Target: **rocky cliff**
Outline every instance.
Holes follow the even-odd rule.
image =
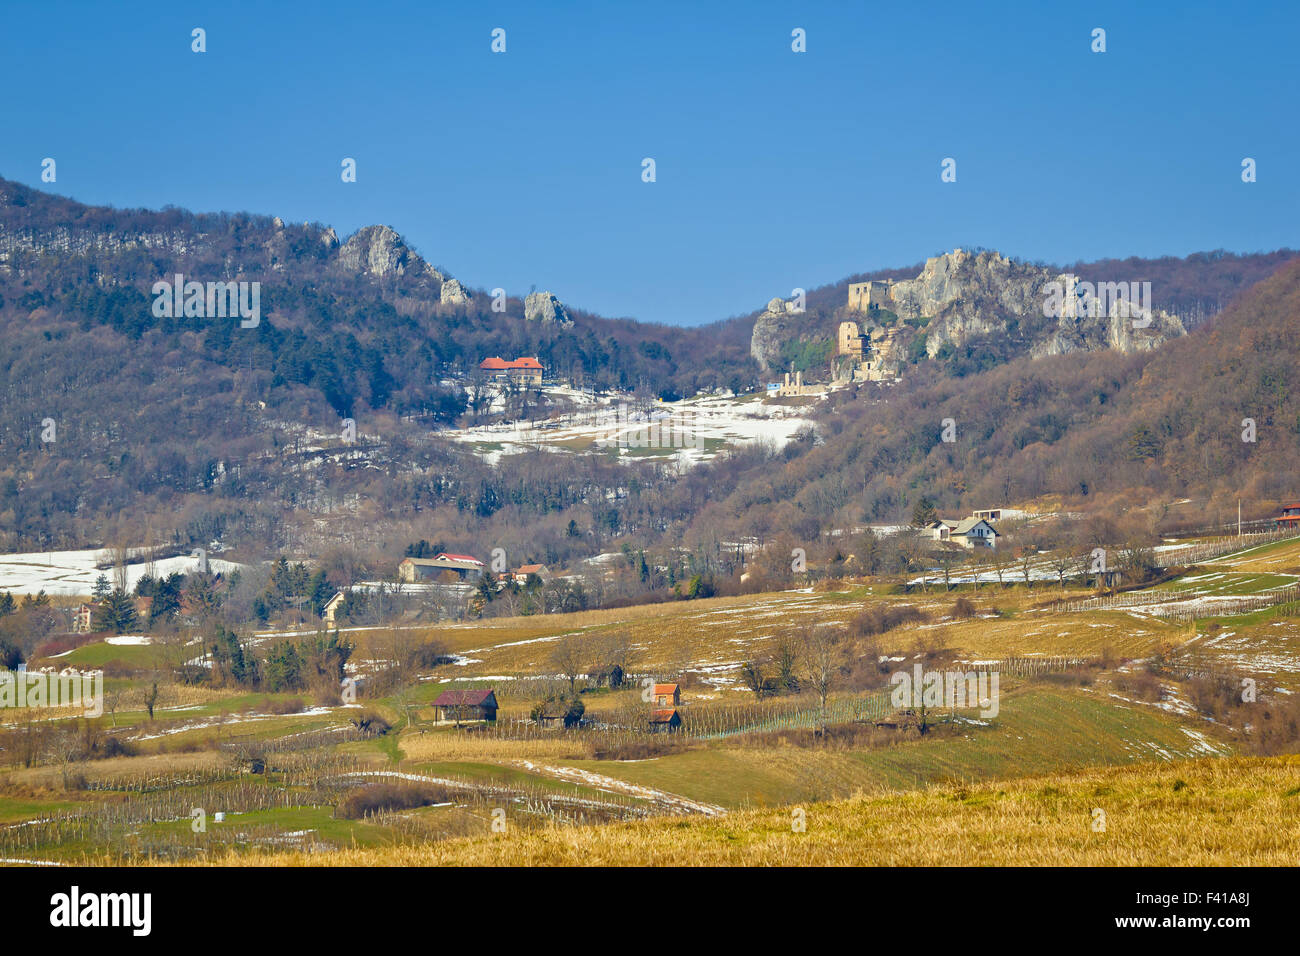
[[[526,296],[524,310],[524,318],[529,321],[539,321],[543,323],[555,323],[565,328],[572,327],[573,322],[562,302],[550,291],[530,293]]]
[[[349,272],[359,273],[381,278],[389,275],[425,277],[442,284],[445,277],[406,246],[401,236],[389,226],[375,225],[362,228],[342,245],[338,253],[338,265]]]
[[[808,321],[805,313],[795,312],[795,303],[777,297],[769,301],[765,310],[756,318],[752,333],[750,354],[765,373],[782,370],[782,356],[787,342],[816,329],[818,324]]]
[[[996,252],[957,251],[928,259],[918,276],[889,283],[885,306],[862,312],[845,304],[794,314],[787,302],[775,298],[755,320],[751,338],[751,355],[765,372],[777,370],[791,343],[832,340],[839,321],[856,321],[896,372],[911,358],[945,359],[955,354],[978,352],[991,364],[1027,354],[1035,357],[1084,350],[1114,349],[1125,352],[1151,349],[1187,331],[1177,316],[1150,307],[1149,287],[1145,297],[1140,283],[1086,283],[1069,274],[1012,260]]]
[[[1179,318],[1142,304],[1140,286],[1129,299],[1129,287],[1101,290],[1098,285],[1079,284],[1072,275],[1015,261],[995,252],[970,253],[960,249],[928,260],[917,278],[893,283],[890,289],[895,312],[900,320],[925,328],[925,350],[932,359],[947,347],[961,348],[980,336],[1013,336],[1022,340],[1030,355],[1060,354],[1071,351],[1111,348],[1126,352],[1150,349],[1186,332]]]

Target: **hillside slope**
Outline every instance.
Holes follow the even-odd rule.
[[[739,482],[734,492],[711,505],[711,520],[736,534],[756,512],[767,529],[784,529],[806,540],[829,528],[861,521],[903,518],[917,499],[927,495],[948,510],[1054,497],[1069,500],[1086,510],[1106,504],[1118,511],[1190,497],[1235,503],[1237,496],[1267,503],[1296,496],[1300,446],[1300,347],[1293,334],[1300,317],[1300,262],[1292,262],[1244,293],[1214,321],[1153,351],[1128,354],[1108,350],[1016,360],[976,375],[942,375],[934,363],[913,367],[903,387],[890,388],[869,384],[838,394],[817,418],[824,440],[789,462],[779,474],[767,472]],[[954,422],[955,441],[942,441],[944,419]]]
[[[1154,352],[1117,352],[1100,328],[1085,332],[1070,355],[1058,322],[1029,322],[981,302],[1019,294],[1053,271],[979,252],[962,265],[990,273],[970,286],[959,268],[950,283],[915,266],[876,274],[918,287],[894,317],[914,334],[903,385],[886,391],[871,385],[840,393],[822,410],[819,431],[783,448],[728,455],[684,479],[657,461],[629,466],[593,456],[517,455],[491,465],[436,435],[466,409],[462,382],[485,355],[537,354],[558,375],[580,382],[672,397],[718,386],[742,391],[758,384],[750,315],[691,330],[602,318],[553,301],[508,297],[500,314],[485,291],[466,288],[380,225],[341,238],[320,224],[292,225],[264,216],[95,208],[0,179],[0,548],[24,550],[159,540],[200,547],[218,539],[282,548],[306,525],[315,541],[341,537],[390,554],[423,537],[464,548],[485,539],[552,565],[615,547],[687,541],[704,568],[720,554],[718,540],[784,531],[808,541],[830,527],[900,518],[923,493],[946,505],[1140,489],[1140,493],[1287,493],[1295,434],[1292,346],[1283,328],[1295,316],[1294,268],[1285,267],[1255,296]],[[260,281],[260,321],[250,328],[233,318],[155,316],[154,284],[179,274],[192,281]],[[778,350],[807,364],[823,353],[846,302],[846,282],[812,290]],[[1193,271],[1164,266],[1172,282],[1154,286],[1153,305],[1187,295],[1196,275],[1224,296],[1283,256],[1208,258]],[[1247,447],[1230,439],[1244,416],[1258,419],[1260,442]],[[940,422],[950,416],[958,424],[958,442],[939,443]],[[356,422],[356,443],[340,439],[345,418]],[[1160,325],[1150,345],[1178,330]],[[1257,360],[1241,344],[1248,341],[1264,351]]]
[[[444,843],[322,853],[232,854],[223,861],[226,865],[549,866],[665,865],[858,866],[1010,865],[1027,866],[1291,866],[1300,848],[1300,833],[1294,825],[1300,773],[1300,757],[1210,759],[1103,770],[984,785],[939,787],[910,794],[870,793],[847,800],[805,806],[806,831],[794,831],[790,807],[736,812],[721,818],[657,818],[629,823],[514,832],[507,840],[495,834]],[[1104,811],[1105,831],[1093,830],[1096,809]]]

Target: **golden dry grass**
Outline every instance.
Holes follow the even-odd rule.
[[[106,781],[143,774],[165,774],[197,769],[207,769],[223,766],[228,759],[217,751],[206,750],[190,752],[118,757],[98,760],[78,761],[69,766],[78,774],[97,781]],[[5,782],[34,787],[61,787],[62,768],[58,766],[44,766],[25,769],[19,768],[7,772],[4,776]]]
[[[671,671],[687,666],[735,664],[749,655],[771,652],[773,639],[784,630],[809,624],[848,624],[866,605],[883,602],[914,605],[925,611],[933,622],[926,627],[905,626],[880,638],[883,650],[905,650],[926,634],[942,630],[944,643],[969,658],[996,658],[1025,655],[1096,655],[1109,648],[1122,657],[1143,657],[1186,638],[1179,627],[1158,621],[1138,621],[1123,612],[1057,613],[1034,606],[1060,598],[1090,597],[1085,592],[1044,587],[1029,591],[988,586],[975,591],[876,595],[843,583],[840,591],[779,592],[556,615],[499,619],[428,630],[428,635],[444,642],[456,653],[466,654],[475,661],[457,672],[461,676],[555,673],[551,659],[556,639],[565,634],[593,635],[626,632],[636,647],[635,668]],[[973,599],[983,616],[963,621],[945,620],[959,593]],[[995,605],[1010,616],[988,616]]]
[[[589,747],[584,743],[559,734],[552,738],[521,740],[500,739],[484,735],[458,733],[438,730],[421,733],[403,733],[399,739],[399,745],[405,757],[412,761],[447,761],[470,760],[484,762],[500,762],[521,759],[584,759],[590,756]]]
[[[1108,649],[1120,657],[1144,658],[1159,650],[1166,650],[1189,639],[1191,635],[1186,626],[1148,618],[1139,621],[1124,611],[1098,611],[1071,613],[1026,610],[1004,618],[978,618],[946,625],[946,644],[969,659],[996,659],[1033,655],[1098,656]]]
[[[216,864],[441,866],[802,865],[1061,865],[1292,866],[1300,853],[1300,757],[1236,758],[1147,765],[967,787],[940,787],[909,794],[871,793],[832,803],[806,805],[806,832],[793,832],[791,808],[737,812],[721,818],[663,818],[601,826],[523,830],[447,842],[311,854],[298,852],[245,855],[231,853]],[[1093,831],[1094,807],[1105,812],[1105,832]]]

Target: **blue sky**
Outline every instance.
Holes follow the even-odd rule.
[[[256,212],[332,224],[342,236],[370,223],[390,223],[423,255],[471,285],[523,294],[535,285],[591,312],[692,325],[749,311],[767,300],[874,268],[908,264],[957,246],[984,246],[1026,259],[1065,262],[1109,256],[1177,254],[1220,247],[1245,253],[1295,245],[1300,154],[1294,45],[1300,18],[1296,4],[970,3],[343,3],[320,0],[307,5],[6,3],[1,34],[0,175],[94,204]],[[358,182],[340,182],[341,158],[357,159]],[[41,186],[40,163],[56,158],[58,182]],[[1258,182],[1241,183],[1242,157],[1257,159]],[[190,52],[193,27],[206,29],[208,53]],[[939,181],[944,157],[957,160],[957,183]],[[1107,53],[1090,52],[1093,28],[1106,29]],[[807,53],[791,52],[791,30],[806,29]],[[507,53],[489,51],[495,27],[506,29]],[[656,159],[657,182],[641,182],[642,158]]]

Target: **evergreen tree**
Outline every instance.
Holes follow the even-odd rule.
[[[264,673],[264,682],[269,691],[276,692],[286,690],[302,690],[305,685],[303,677],[303,660],[293,642],[283,641],[274,646],[266,658]]]
[[[151,626],[158,622],[170,622],[180,610],[182,589],[186,580],[184,575],[178,572],[174,572],[165,578],[157,579],[152,588],[152,603],[150,608],[149,621]]]
[[[98,576],[92,588],[92,598],[96,603],[100,602],[110,594],[112,588],[106,575],[101,572]]]
[[[923,496],[914,504],[911,524],[915,528],[922,528],[939,519],[933,501],[927,497]]]
[[[319,618],[324,615],[325,605],[337,590],[331,586],[323,569],[318,569],[312,576],[308,583],[307,589],[312,610]]]
[[[185,577],[185,595],[191,608],[202,618],[209,618],[215,615],[220,609],[224,596],[218,588],[218,578],[210,572],[202,572],[196,571]]]
[[[93,617],[93,626],[96,631],[110,631],[119,634],[135,628],[137,624],[136,612],[132,596],[122,589],[116,587],[98,604]]]

